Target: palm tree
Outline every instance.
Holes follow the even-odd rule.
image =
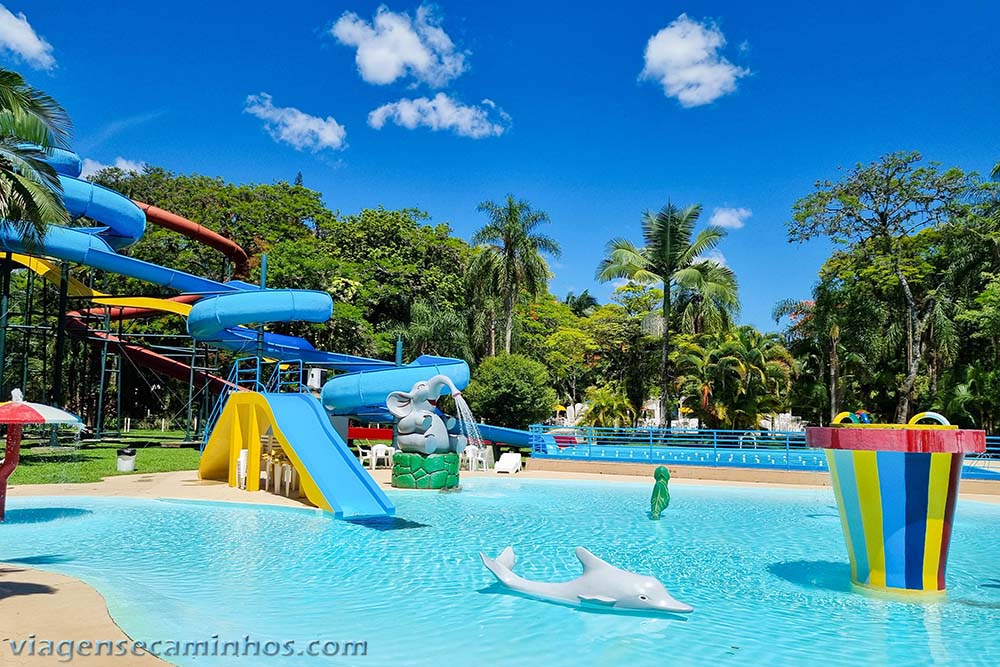
[[[1000,162],[997,162],[994,166],[991,172],[991,177],[995,180],[1000,180]]]
[[[673,371],[670,360],[671,344],[670,329],[675,290],[697,292],[734,315],[738,308],[737,284],[732,272],[712,261],[703,259],[703,255],[717,246],[727,233],[717,226],[708,226],[695,235],[694,229],[703,208],[697,204],[681,209],[669,203],[656,213],[646,212],[643,216],[642,225],[645,247],[638,247],[624,238],[613,238],[607,245],[607,255],[601,262],[597,271],[597,279],[603,282],[624,278],[642,284],[662,284],[664,295],[662,310],[664,324],[661,355],[662,370],[661,381],[661,420],[669,426]],[[706,291],[712,276],[724,279],[720,282],[712,281],[710,291]]]
[[[423,301],[417,301],[412,304],[410,312],[410,321],[408,325],[396,329],[395,333],[400,336],[409,349],[419,356],[425,354],[463,358],[469,360],[471,356],[462,316],[447,307],[438,307]]]
[[[66,148],[70,126],[68,115],[58,103],[46,94],[28,85],[20,74],[0,67],[0,220],[22,234],[29,244],[39,240],[49,224],[68,224],[69,216],[62,202],[62,189],[55,170],[43,160],[52,148]]]
[[[741,375],[741,382],[729,410],[733,428],[743,427],[756,428],[761,415],[779,412],[787,403],[787,398],[797,371],[797,365],[791,354],[784,346],[779,334],[765,334],[750,326],[742,326],[732,332],[719,348],[719,354],[735,360]]]
[[[585,397],[587,405],[586,409],[579,421],[581,425],[612,427],[625,427],[632,426],[635,422],[636,413],[628,398],[617,384],[609,384],[601,387],[592,387],[587,390]]]
[[[591,314],[599,305],[597,299],[589,293],[589,290],[585,289],[579,295],[575,295],[572,291],[568,292],[564,302],[572,311],[578,317],[585,317]]]
[[[534,298],[545,288],[549,274],[542,252],[557,258],[562,253],[557,242],[548,236],[534,232],[539,225],[550,222],[546,212],[533,210],[529,202],[508,195],[503,205],[488,201],[481,202],[477,210],[488,214],[491,221],[473,235],[472,241],[480,250],[474,257],[470,265],[470,279],[482,287],[488,287],[500,299],[505,352],[510,353],[513,328],[513,316],[517,298],[522,290]]]
[[[711,331],[718,332],[726,331],[732,326],[734,315],[739,311],[738,288],[735,275],[730,268],[712,260],[702,260],[692,265],[689,270],[679,277],[675,308],[680,316],[680,328],[684,333],[699,334]]]

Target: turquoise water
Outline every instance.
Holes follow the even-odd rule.
[[[671,504],[660,523],[647,520],[649,485],[522,480],[514,479],[465,479],[461,494],[393,492],[400,519],[387,526],[339,522],[313,511],[183,502],[87,498],[11,499],[8,523],[0,525],[0,559],[81,577],[104,593],[114,619],[135,639],[191,641],[219,639],[296,642],[296,651],[312,640],[367,641],[366,657],[168,658],[180,665],[484,665],[488,664],[601,665],[805,665],[995,665],[1000,654],[1000,505],[960,502],[948,576],[950,590],[946,602],[909,604],[852,593],[839,520],[831,491],[673,486]],[[552,581],[573,578],[581,571],[572,549],[581,544],[615,565],[658,577],[675,597],[696,607],[685,620],[591,613],[504,593],[495,586],[476,552],[495,554],[510,543],[518,554],[517,572],[529,578]]]

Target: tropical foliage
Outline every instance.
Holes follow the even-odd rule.
[[[789,315],[785,342],[801,362],[803,373],[790,396],[794,411],[825,420],[840,410],[865,408],[886,420],[904,421],[919,409],[937,408],[959,423],[994,429],[997,400],[996,370],[1000,364],[1000,286],[995,279],[1000,272],[1000,221],[997,185],[957,169],[924,162],[917,153],[893,153],[872,164],[856,166],[840,183],[820,183],[816,192],[797,203],[789,228],[791,240],[798,241],[829,235],[841,246],[823,266],[812,298],[807,303],[783,302],[774,312],[777,318]],[[829,409],[816,411],[823,401]]]
[[[62,189],[54,168],[44,161],[51,149],[66,147],[70,129],[69,117],[60,105],[45,93],[28,85],[20,74],[0,67],[0,220],[21,232],[30,243],[38,241],[49,224],[67,224],[69,217],[61,198]]]
[[[624,238],[615,238],[608,243],[605,257],[598,268],[596,277],[602,282],[624,279],[641,284],[660,284],[663,290],[662,317],[664,329],[661,339],[661,379],[660,386],[661,418],[666,424],[672,413],[671,396],[674,374],[671,358],[672,324],[675,303],[681,304],[684,319],[690,328],[702,328],[707,324],[726,326],[739,308],[736,280],[731,270],[706,256],[726,235],[725,230],[711,225],[694,232],[702,210],[698,204],[681,209],[668,202],[658,213],[646,212],[642,218],[643,248]]]
[[[556,393],[549,385],[549,376],[543,364],[519,355],[501,354],[484,360],[480,365],[475,376],[464,393],[474,414],[488,423],[503,426],[523,429],[534,423],[540,422],[551,416],[556,402]]]
[[[508,195],[503,205],[488,200],[481,203],[477,209],[489,216],[489,222],[472,236],[472,242],[480,247],[470,266],[470,276],[483,300],[494,298],[499,305],[499,315],[502,319],[504,351],[510,354],[514,327],[514,309],[522,292],[534,298],[546,291],[549,273],[543,253],[556,257],[560,256],[560,247],[555,240],[536,231],[540,225],[550,222],[547,213],[534,210],[527,201],[515,199],[513,195]]]

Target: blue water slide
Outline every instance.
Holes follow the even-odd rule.
[[[187,327],[189,335],[198,340],[209,342],[222,341],[227,330],[251,322],[281,322],[296,321],[325,322],[332,316],[332,299],[327,292],[300,290],[258,290],[226,294],[200,300],[194,304],[188,316]]]
[[[354,415],[363,416],[372,421],[391,421],[392,417],[385,408],[387,395],[393,391],[408,390],[415,384],[438,374],[446,375],[461,392],[468,384],[470,373],[468,364],[462,360],[428,355],[423,355],[407,365],[400,366],[390,365],[367,371],[346,373],[333,378],[324,384],[321,394],[322,404],[333,415]]]
[[[329,418],[316,398],[307,394],[281,393],[263,393],[271,409],[277,426],[318,489],[339,518],[352,518],[392,516],[396,509],[384,492],[362,466],[332,425]]]
[[[531,447],[530,436],[529,432],[511,428],[495,426],[483,424],[477,424],[478,429],[483,439],[498,444],[502,444],[522,448],[526,448]]]

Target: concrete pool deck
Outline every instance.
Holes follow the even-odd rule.
[[[15,564],[0,563],[0,618],[4,619],[0,633],[0,664],[58,664],[55,657],[15,658],[10,654],[10,640],[19,641],[33,635],[54,640],[127,640],[126,636],[111,618],[103,598],[97,591],[80,580]],[[268,492],[250,492],[229,487],[226,482],[198,480],[197,471],[113,476],[96,483],[23,485],[11,486],[9,497],[56,496],[91,496],[182,499],[247,503],[293,507],[307,507],[305,503]],[[748,469],[671,466],[671,485],[705,485],[784,488],[829,488],[829,476],[825,473],[794,472]],[[540,459],[528,462],[531,468],[513,476],[519,479],[553,479],[598,481],[616,483],[651,483],[653,465],[574,462],[544,462]],[[963,480],[961,498],[968,500],[1000,504],[1000,482]],[[153,657],[127,655],[120,657],[75,657],[72,664],[93,665],[160,665],[169,664]],[[389,488],[390,470],[373,470],[373,476],[381,486]],[[465,478],[498,477],[495,472],[461,472]]]

